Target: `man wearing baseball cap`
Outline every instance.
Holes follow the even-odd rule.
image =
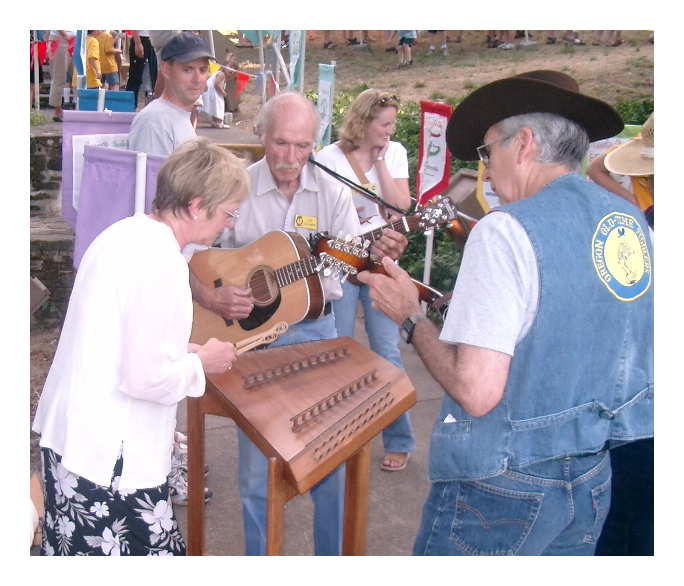
[[[166,43],[161,52],[160,74],[164,77],[164,89],[160,98],[154,100],[139,112],[132,122],[128,137],[129,149],[159,155],[168,155],[183,142],[191,138],[195,138],[196,134],[189,118],[194,104],[205,90],[209,72],[209,60],[214,58],[207,44],[201,36],[188,32],[181,32]]]
[[[483,160],[490,182],[503,204],[479,221],[468,239],[442,332],[421,311],[415,288],[407,274],[393,263],[382,261],[389,276],[361,272],[359,280],[370,285],[372,302],[400,325],[406,342],[413,344],[426,366],[446,392],[431,438],[429,472],[431,487],[414,547],[416,555],[592,555],[610,505],[611,471],[608,448],[653,435],[653,295],[652,250],[648,227],[637,207],[576,174],[591,141],[614,136],[624,128],[619,115],[609,105],[580,93],[575,79],[557,71],[532,71],[487,84],[466,97],[453,112],[446,134],[450,151],[461,160]]]

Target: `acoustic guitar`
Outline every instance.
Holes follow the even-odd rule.
[[[363,252],[360,245],[353,243],[350,236],[345,240],[326,238],[321,250],[314,256],[305,238],[294,232],[274,231],[239,249],[225,249],[211,248],[194,254],[189,264],[190,269],[203,284],[216,288],[228,285],[251,289],[254,300],[254,308],[248,317],[240,320],[227,320],[194,301],[194,316],[190,341],[202,344],[212,337],[235,344],[245,339],[270,330],[278,323],[294,324],[306,319],[315,319],[322,316],[324,309],[324,296],[319,274],[338,277],[357,270],[340,260],[340,256],[354,259]],[[332,254],[325,252],[329,246]]]

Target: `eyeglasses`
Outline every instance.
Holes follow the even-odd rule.
[[[490,153],[489,148],[493,145],[508,139],[509,137],[503,137],[488,143],[480,146],[476,148],[477,153],[480,159],[484,163],[485,167],[489,165],[490,157]]]

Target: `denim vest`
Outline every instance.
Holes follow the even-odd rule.
[[[539,303],[536,317],[527,335],[517,344],[501,403],[483,417],[473,418],[446,394],[432,436],[430,451],[430,481],[484,478],[498,475],[509,467],[518,468],[564,456],[594,453],[614,445],[653,435],[653,308],[652,249],[646,220],[636,207],[573,173],[557,178],[532,197],[502,207],[491,213],[509,213],[516,218],[527,232],[537,259],[539,278]]]

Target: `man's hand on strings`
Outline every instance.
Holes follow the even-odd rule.
[[[397,260],[405,250],[408,244],[408,239],[401,233],[389,228],[383,228],[383,234],[381,238],[375,242],[371,249],[372,254],[381,259],[386,256],[393,260]]]
[[[370,287],[370,296],[373,307],[383,312],[395,322],[400,325],[406,318],[419,312],[420,306],[417,290],[408,274],[387,257],[382,260],[382,266],[387,274],[373,273],[366,271],[361,272],[356,276],[360,282]]]

